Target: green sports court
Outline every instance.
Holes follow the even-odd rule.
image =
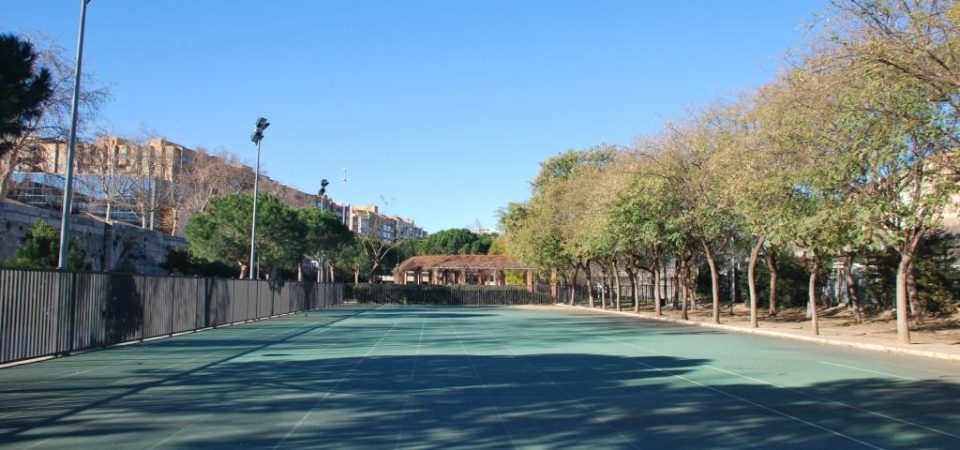
[[[115,448],[301,448],[308,449],[451,448],[727,449],[960,448],[960,364],[846,349],[648,321],[569,308],[443,307],[358,305],[313,311],[0,369],[0,448],[100,449]]]

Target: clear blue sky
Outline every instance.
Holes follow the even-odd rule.
[[[600,143],[631,144],[636,136],[656,130],[661,121],[715,98],[758,86],[774,76],[786,51],[804,44],[804,28],[824,6],[824,0],[796,1],[489,0],[323,1],[170,0],[166,1],[93,0],[89,6],[84,68],[113,88],[101,122],[112,130],[133,134],[143,124],[169,139],[189,146],[224,147],[249,162],[255,161],[255,148],[249,139],[256,117],[266,116],[272,123],[263,142],[263,166],[270,176],[308,192],[316,192],[322,177],[331,178],[331,196],[343,201],[342,167],[348,168],[347,200],[353,203],[379,203],[381,196],[389,201],[388,212],[411,217],[430,232],[479,222],[493,228],[496,208],[527,198],[540,161],[561,151]],[[4,0],[0,30],[43,32],[74,53],[80,0]]]

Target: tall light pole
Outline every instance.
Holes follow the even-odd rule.
[[[59,247],[58,270],[68,270],[69,222],[71,208],[73,176],[73,164],[77,137],[78,107],[80,90],[81,68],[87,5],[91,0],[81,0],[81,11],[73,96],[71,106],[71,123],[67,156],[62,209],[61,227]]]
[[[347,168],[343,168],[343,176],[342,180],[344,184],[344,200],[345,204],[343,208],[343,216],[344,224],[349,230],[350,226],[350,223],[348,223],[349,213],[349,203],[347,191],[347,184],[348,180],[347,175]]]
[[[258,184],[261,148],[261,142],[264,136],[263,131],[270,125],[266,118],[260,117],[256,123],[256,129],[250,139],[257,145],[257,161],[255,175],[253,202],[251,245],[249,266],[249,279],[253,280],[257,279],[256,238],[258,195]]]

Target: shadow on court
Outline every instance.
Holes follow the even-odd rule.
[[[940,381],[910,382],[864,379],[814,384],[791,391],[767,385],[714,383],[695,372],[709,361],[668,357],[626,357],[592,354],[470,355],[455,354],[352,357],[319,356],[293,361],[288,351],[277,351],[252,361],[234,360],[192,372],[152,370],[121,385],[108,385],[109,380],[82,388],[81,399],[66,399],[60,386],[0,394],[0,447],[25,445],[46,439],[48,447],[105,448],[120,446],[186,448],[274,447],[312,449],[372,448],[485,448],[533,447],[552,448],[864,448],[866,444],[883,448],[958,448],[960,439],[935,430],[960,430],[960,386]],[[9,412],[28,411],[46,403],[49,407],[9,418]],[[71,414],[56,416],[70,405]]]

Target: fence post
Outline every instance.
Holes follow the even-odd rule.
[[[174,333],[174,318],[176,311],[176,291],[177,283],[178,279],[173,277],[168,278],[172,281],[171,286],[171,295],[169,299],[170,307],[169,334],[171,337]]]

